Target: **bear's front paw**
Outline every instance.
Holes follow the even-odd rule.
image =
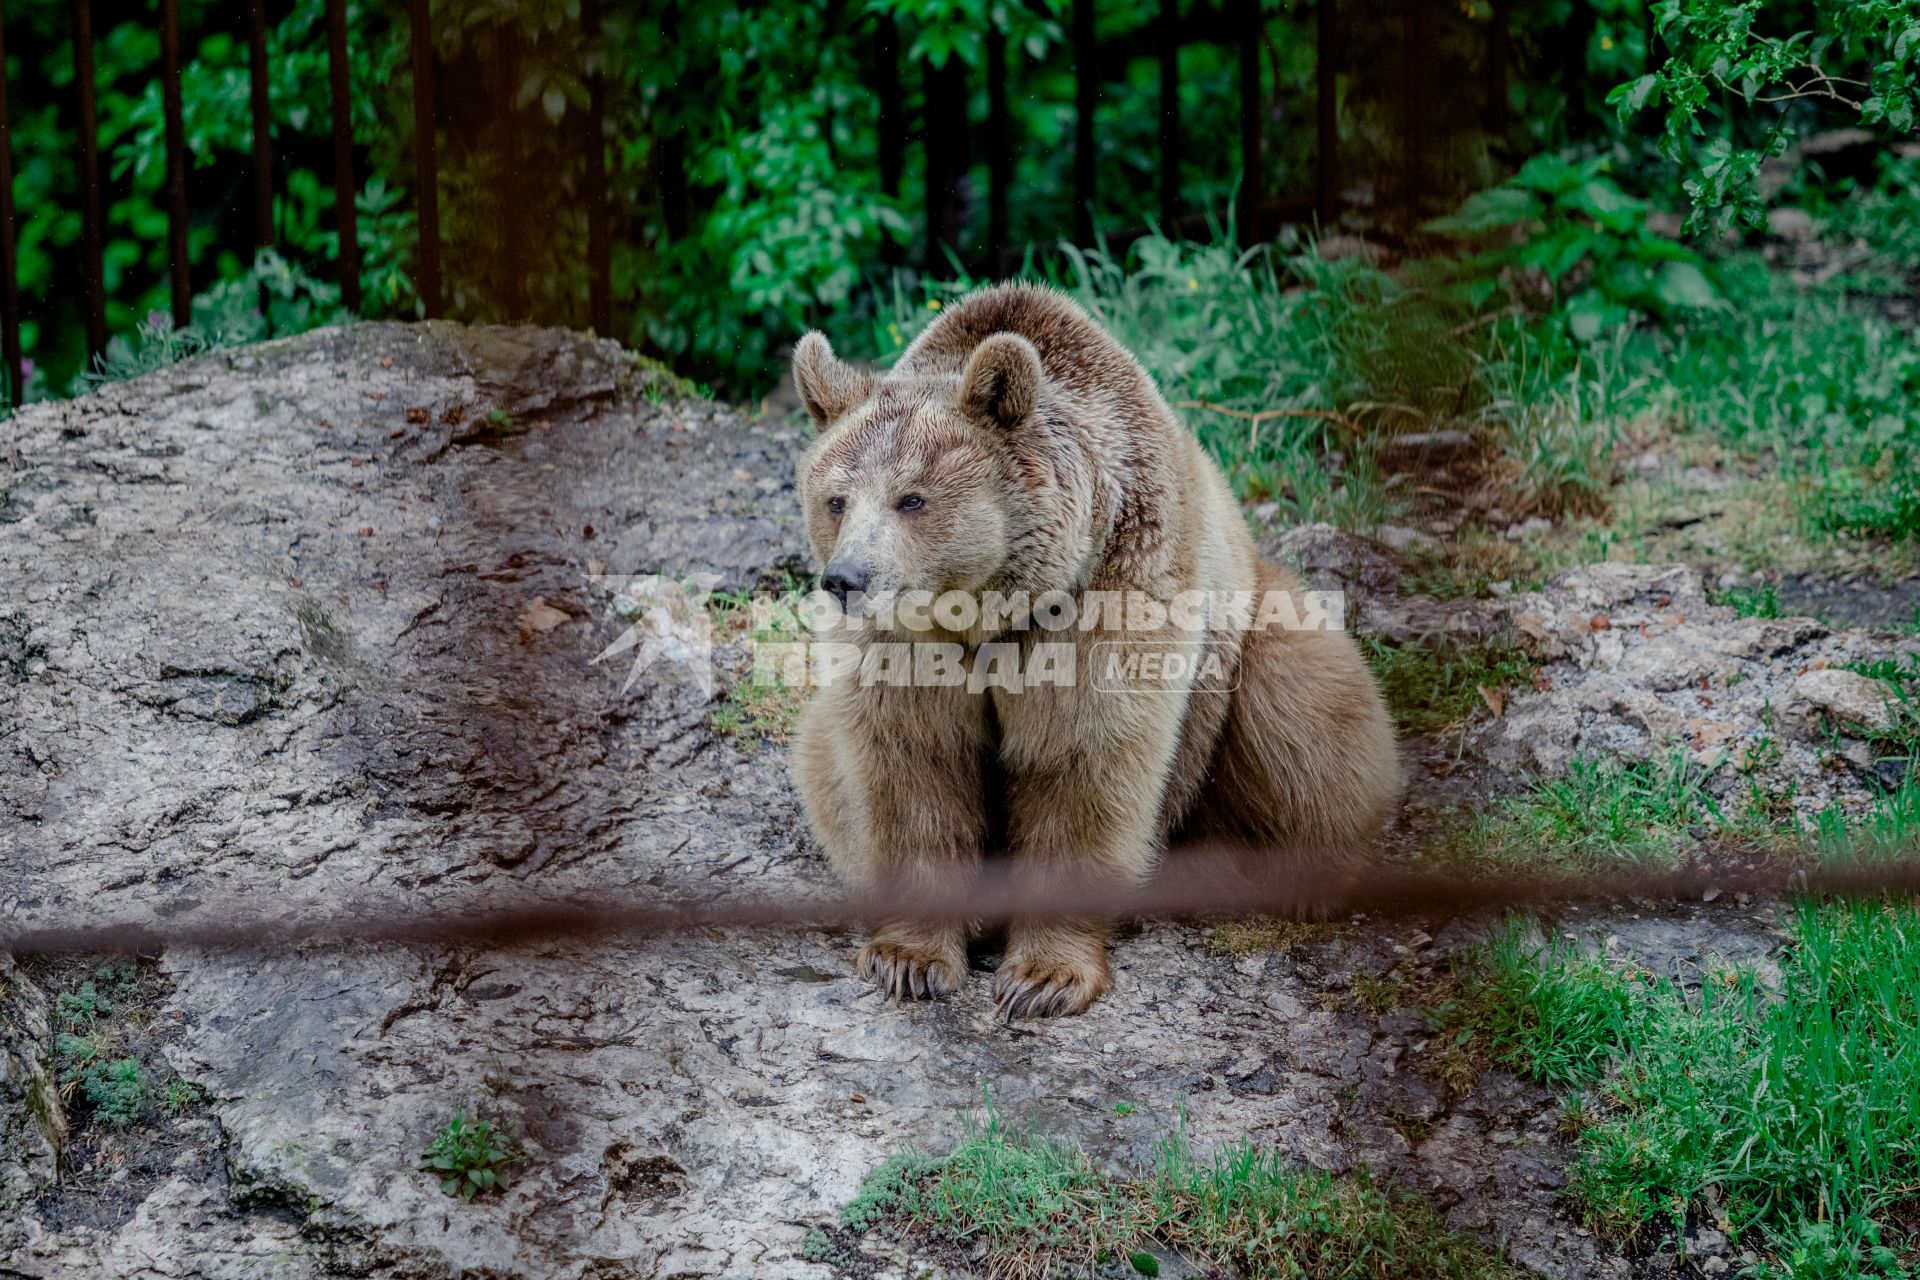
[[[1049,939],[1038,943],[1015,943],[995,974],[996,1009],[1003,1017],[1048,1017],[1082,1013],[1112,987],[1103,943],[1096,938]]]
[[[961,987],[966,969],[965,944],[956,931],[953,935],[923,936],[883,929],[863,948],[856,963],[856,973],[878,984],[887,995],[901,999],[923,1000],[948,996]]]

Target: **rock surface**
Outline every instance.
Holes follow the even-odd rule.
[[[655,663],[628,690],[623,662],[591,662],[624,628],[595,576],[707,570],[736,590],[802,563],[791,480],[798,430],[686,400],[616,349],[560,332],[364,325],[202,358],[69,403],[32,406],[8,424],[18,460],[0,476],[0,893],[15,926],[125,917],[188,923],[243,907],[264,921],[589,894],[625,901],[691,882],[802,896],[832,891],[774,747],[714,733],[708,696],[681,670]],[[46,999],[23,971],[0,971],[0,1273],[36,1277],[829,1276],[801,1250],[885,1156],[955,1142],[985,1089],[1013,1120],[1080,1141],[1107,1160],[1140,1161],[1180,1115],[1201,1147],[1248,1133],[1311,1166],[1374,1169],[1438,1199],[1458,1224],[1504,1237],[1514,1258],[1548,1276],[1616,1275],[1628,1269],[1565,1216],[1554,1097],[1497,1075],[1456,1099],[1409,1065],[1426,1023],[1407,1009],[1375,1017],[1345,996],[1357,979],[1445,959],[1397,922],[1347,930],[1290,954],[1220,955],[1197,927],[1147,925],[1115,945],[1116,991],[1085,1017],[1013,1027],[994,1021],[985,975],[938,1006],[887,1006],[848,976],[855,936],[830,929],[476,945],[340,946],[165,953],[167,1064],[203,1096],[176,1126],[178,1154],[121,1183],[119,1210],[75,1215],[47,1185],[60,1116],[39,1114],[52,1054]],[[1734,669],[1782,683],[1794,665],[1841,642],[1805,622],[1740,623],[1715,615],[1686,580],[1594,573],[1561,592],[1500,603],[1567,677],[1485,729],[1490,749],[1547,764],[1518,723],[1558,739],[1586,678],[1652,690],[1570,741],[1598,745],[1713,715],[1674,705]],[[498,1199],[450,1200],[417,1167],[421,1151],[457,1109],[491,1117],[524,1155]],[[1611,634],[1573,625],[1601,609],[1620,617]]]
[[[1900,735],[1920,730],[1920,709],[1903,700],[1894,686],[1854,669],[1882,661],[1920,671],[1920,641],[1861,630],[1835,631],[1812,617],[1749,618],[1709,601],[1700,572],[1686,565],[1596,564],[1560,573],[1539,590],[1485,599],[1452,599],[1394,593],[1387,548],[1321,524],[1291,530],[1265,543],[1268,554],[1299,564],[1313,585],[1346,591],[1357,627],[1397,644],[1505,645],[1521,649],[1541,664],[1534,688],[1512,690],[1500,716],[1481,718],[1468,739],[1476,758],[1514,771],[1558,773],[1579,757],[1639,759],[1681,753],[1723,793],[1738,784],[1781,799],[1806,823],[1831,804],[1856,814],[1905,769]]]

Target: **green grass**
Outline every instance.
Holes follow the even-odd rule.
[[[1491,1059],[1544,1082],[1584,1087],[1569,1112],[1581,1117],[1572,1192],[1590,1221],[1617,1240],[1631,1241],[1710,1218],[1764,1259],[1753,1275],[1814,1280],[1862,1275],[1904,1275],[1919,1243],[1910,1233],[1920,1204],[1920,916],[1913,907],[1859,902],[1799,905],[1777,984],[1768,985],[1752,972],[1711,973],[1697,991],[1621,970],[1570,945],[1543,943],[1531,922],[1512,922],[1466,962],[1462,994],[1436,1012],[1445,1029],[1467,1044],[1479,1038]]]
[[[1395,646],[1375,637],[1362,635],[1360,641],[1399,729],[1409,734],[1439,733],[1464,723],[1486,702],[1482,689],[1494,694],[1511,687],[1530,685],[1535,669],[1534,662],[1518,649],[1465,646],[1444,642]]]
[[[764,740],[781,744],[789,739],[810,691],[805,670],[792,671],[777,661],[759,665],[751,662],[756,645],[793,646],[807,639],[801,604],[811,587],[786,574],[778,588],[768,596],[749,593],[716,593],[707,600],[716,644],[741,646],[746,652],[742,669],[728,668],[726,685],[708,720],[713,732],[751,747]]]
[[[1749,586],[1737,586],[1712,590],[1708,593],[1713,603],[1732,608],[1738,616],[1745,618],[1775,619],[1783,616],[1781,603],[1776,588],[1771,584],[1763,583]]]
[[[1564,940],[1543,943],[1537,923],[1529,916],[1510,918],[1457,966],[1465,975],[1460,987],[1435,1009],[1435,1019],[1449,1046],[1482,1056],[1484,1061],[1556,1086],[1586,1082],[1600,1074],[1620,1047],[1633,1006],[1631,989],[1609,965]]]
[[[1570,761],[1564,775],[1537,779],[1522,794],[1501,800],[1447,831],[1430,853],[1439,860],[1474,866],[1587,871],[1621,865],[1662,866],[1671,865],[1699,827],[1716,833],[1746,815],[1741,810],[1730,816],[1706,787],[1711,770],[1691,763],[1679,750],[1644,761],[1581,756]]]
[[[1824,862],[1842,864],[1920,857],[1920,753],[1910,758],[1901,785],[1878,794],[1865,814],[1850,819],[1836,804],[1818,813],[1810,840],[1811,850]]]
[[[1180,1131],[1161,1141],[1153,1169],[1125,1177],[1100,1168],[1080,1149],[1013,1133],[990,1108],[983,1124],[946,1157],[900,1156],[876,1169],[843,1212],[843,1224],[855,1231],[881,1230],[905,1239],[985,1246],[987,1270],[997,1277],[1091,1275],[1104,1262],[1147,1275],[1158,1273],[1152,1249],[1175,1249],[1227,1275],[1295,1280],[1414,1280],[1426,1277],[1502,1277],[1517,1274],[1482,1244],[1448,1230],[1432,1207],[1373,1187],[1367,1181],[1296,1169],[1248,1140],[1229,1146],[1210,1160],[1197,1158]]]

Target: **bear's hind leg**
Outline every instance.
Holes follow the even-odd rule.
[[[1345,631],[1272,629],[1245,633],[1238,686],[1217,749],[1206,791],[1195,806],[1187,835],[1236,857],[1262,893],[1305,914],[1322,915],[1333,910],[1376,855],[1379,836],[1398,804],[1402,776],[1392,723],[1375,682],[1351,637]],[[1269,566],[1262,566],[1261,590],[1299,591],[1298,581]]]

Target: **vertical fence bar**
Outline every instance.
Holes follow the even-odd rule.
[[[1486,54],[1486,129],[1497,140],[1504,139],[1510,124],[1509,88],[1510,36],[1510,0],[1492,0]]]
[[[1316,166],[1316,217],[1323,234],[1329,233],[1337,224],[1339,209],[1338,61],[1339,55],[1338,0],[1318,0],[1316,11],[1316,122],[1317,143]]]
[[[605,61],[602,46],[601,0],[582,0],[582,17],[591,69],[589,81],[589,106],[585,128],[590,324],[600,336],[612,336],[611,250],[605,157]]]
[[[1262,239],[1259,222],[1264,183],[1261,148],[1261,99],[1260,44],[1262,12],[1261,0],[1240,0],[1239,47],[1240,143],[1242,169],[1238,221],[1240,244],[1248,247]]]
[[[9,406],[17,407],[24,401],[25,381],[20,322],[13,192],[13,175],[5,52],[4,11],[0,9],[0,353],[4,358],[4,377],[0,379]]]
[[[435,67],[431,23],[431,0],[409,0],[410,58],[412,63],[418,250],[418,277],[416,284],[426,319],[437,319],[443,315],[443,293],[437,181],[437,117],[435,107]]]
[[[1076,88],[1075,146],[1074,159],[1075,240],[1082,245],[1092,244],[1094,236],[1094,207],[1096,196],[1095,114],[1098,91],[1094,0],[1072,0],[1072,41]]]
[[[163,107],[166,161],[172,318],[175,329],[185,328],[191,321],[192,292],[189,273],[188,210],[186,190],[186,166],[181,81],[178,0],[162,0]]]
[[[991,269],[997,276],[1006,270],[1003,260],[1010,242],[1010,200],[1014,159],[1008,98],[1007,33],[990,26],[985,33],[987,44],[987,85],[988,105],[987,140],[989,179],[988,246]]]
[[[355,186],[352,171],[352,138],[350,84],[346,27],[345,0],[327,0],[328,54],[334,163],[334,183],[339,242],[339,264],[342,305],[350,312],[358,313],[361,303],[360,277]]]
[[[1161,229],[1165,235],[1174,236],[1179,207],[1180,183],[1180,151],[1178,0],[1160,0],[1157,37],[1159,46],[1159,198]]]
[[[249,71],[251,98],[251,153],[257,248],[271,248],[277,241],[274,220],[271,133],[271,110],[267,56],[266,0],[248,0]]]
[[[502,172],[497,186],[495,207],[499,216],[502,246],[500,300],[504,313],[499,319],[511,324],[528,318],[526,263],[523,204],[514,188],[521,178],[521,143],[515,101],[517,65],[512,46],[503,40],[497,44],[494,63],[495,83],[494,109],[499,131],[499,151],[502,158]]]
[[[103,270],[103,237],[98,156],[98,126],[93,49],[92,0],[73,0],[74,48],[79,115],[80,172],[87,307],[86,317],[87,345],[90,359],[104,355],[107,343]]]

